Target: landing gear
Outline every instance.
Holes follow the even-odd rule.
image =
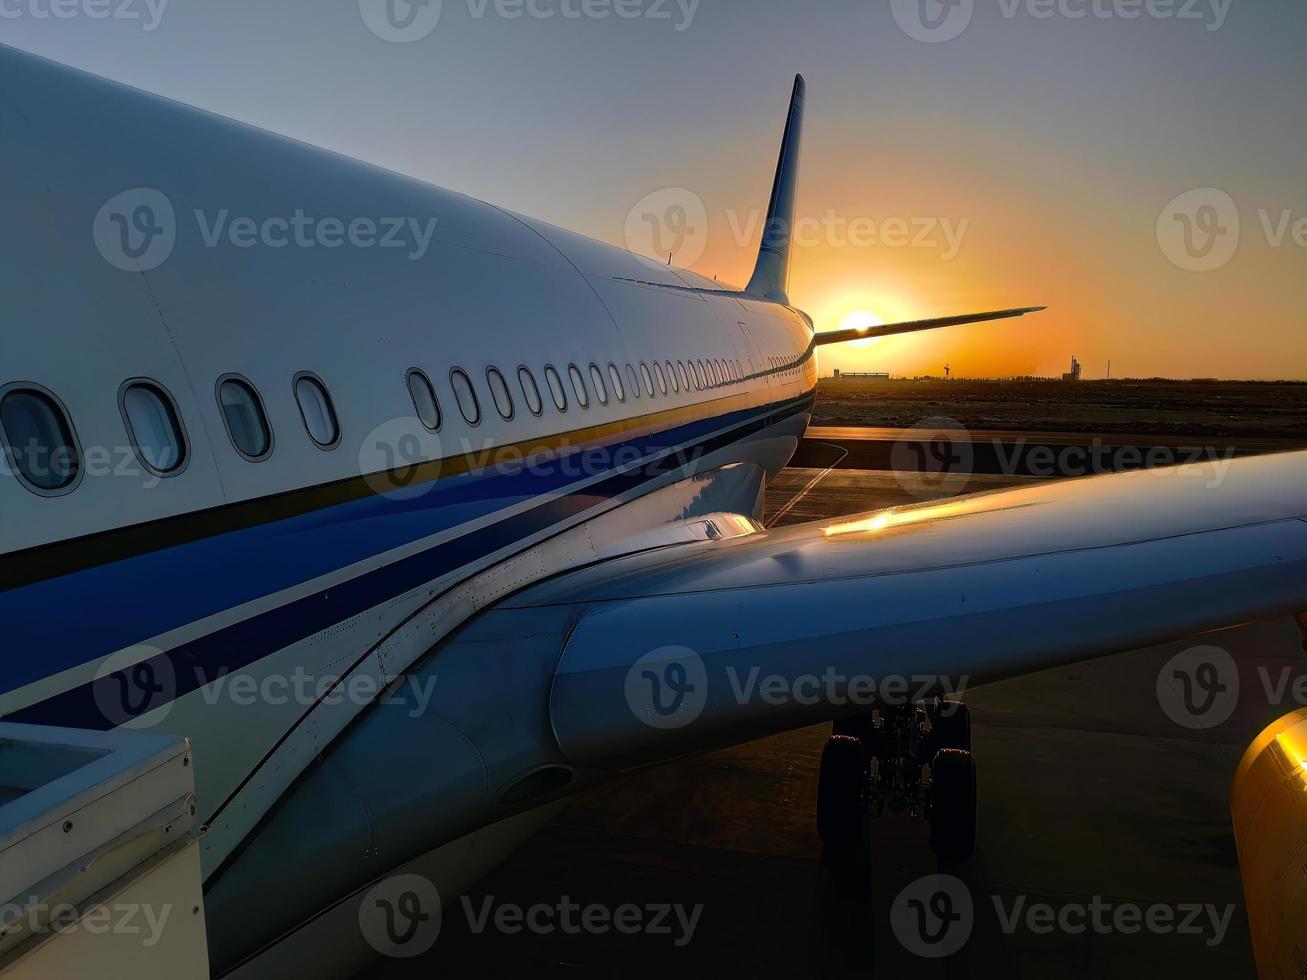
[[[826,847],[844,851],[860,843],[866,818],[882,816],[887,810],[931,826],[931,846],[943,862],[964,862],[974,853],[976,834],[976,771],[971,749],[971,715],[966,704],[936,700],[926,704],[906,704],[836,721],[823,753],[818,788],[818,832]]]
[[[817,805],[818,832],[825,846],[839,852],[852,850],[861,840],[867,813],[866,793],[868,785],[868,757],[863,745],[857,738],[834,734],[828,741],[823,751],[819,773]]]
[[[977,800],[975,759],[969,751],[953,748],[941,748],[931,764],[930,807],[931,847],[943,861],[958,863],[966,861],[974,852],[976,836],[976,808]]]

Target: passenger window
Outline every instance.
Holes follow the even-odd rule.
[[[461,368],[454,368],[450,373],[450,380],[460,412],[470,425],[475,425],[479,423],[481,416],[481,411],[478,399],[469,377]]]
[[[634,369],[629,362],[626,367],[628,386],[633,397],[637,399],[641,397],[641,388]]]
[[[514,413],[514,408],[509,389],[501,372],[493,366],[487,369],[486,377],[496,409],[505,421],[512,420]]]
[[[665,396],[668,394],[668,388],[667,379],[662,366],[660,362],[655,362],[654,366],[658,384],[661,394]]]
[[[418,369],[411,369],[408,375],[407,384],[417,415],[423,426],[432,431],[438,431],[442,425],[442,414],[432,385],[425,373]]]
[[[677,369],[680,381],[680,387],[688,392],[690,390],[690,386],[685,368],[684,362],[678,360],[677,365]]]
[[[121,408],[134,449],[142,464],[155,475],[167,475],[180,471],[186,460],[186,443],[180,420],[171,398],[157,385],[144,381],[130,383],[124,388],[121,398]]]
[[[596,395],[601,405],[607,405],[609,400],[606,387],[602,373],[597,364],[591,363],[589,367],[591,377],[595,390]]]
[[[535,380],[529,369],[523,366],[519,368],[518,375],[523,394],[530,412],[538,417],[543,411],[543,406],[540,394]]]
[[[0,426],[3,430],[6,453],[20,478],[29,488],[40,494],[52,495],[71,490],[81,474],[80,457],[71,425],[63,410],[53,397],[35,388],[13,387],[0,400]]]
[[[307,433],[317,446],[324,449],[334,448],[339,443],[340,433],[339,423],[330,396],[322,382],[312,374],[300,374],[294,382],[294,393]]]
[[[581,371],[574,365],[569,365],[568,371],[574,394],[579,404],[583,409],[589,407],[589,397]]]
[[[646,394],[652,398],[655,394],[653,379],[648,364],[642,361],[640,365],[641,376]]]
[[[567,411],[568,404],[564,387],[560,376],[555,368],[551,365],[546,365],[545,370],[546,381],[552,397],[558,411],[563,412]]]
[[[625,402],[626,398],[625,390],[621,373],[615,364],[610,363],[608,366],[609,376],[613,393],[620,402]]]
[[[697,386],[701,390],[707,385],[707,376],[705,370],[704,365],[702,360],[697,360],[694,364]]]
[[[218,398],[229,437],[236,451],[250,461],[258,461],[268,457],[272,447],[272,434],[261,400],[253,387],[242,378],[228,377],[220,380]]]

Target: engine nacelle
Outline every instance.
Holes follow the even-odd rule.
[[[1258,972],[1261,978],[1299,978],[1307,976],[1307,707],[1280,718],[1262,732],[1247,750],[1239,766],[1232,789],[1231,809]]]

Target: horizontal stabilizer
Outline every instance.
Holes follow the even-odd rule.
[[[813,344],[820,346],[935,329],[963,324],[1013,318],[1044,311],[1047,307],[1024,308],[905,322],[817,333]]]

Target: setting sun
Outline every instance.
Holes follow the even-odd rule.
[[[850,329],[861,329],[869,327],[884,325],[886,321],[878,315],[864,310],[847,313],[839,323],[839,329],[843,330]],[[851,342],[851,346],[862,347],[870,347],[879,343],[882,338],[874,337]]]

